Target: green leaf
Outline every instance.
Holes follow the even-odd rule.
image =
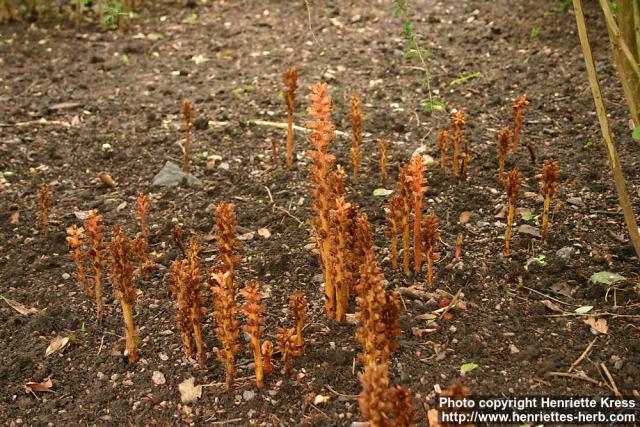
[[[520,212],[521,217],[524,221],[528,221],[532,219],[532,214],[530,209],[527,209]]]
[[[632,138],[635,140],[640,141],[640,126],[638,126],[633,130],[632,134]]]
[[[431,113],[437,111],[441,111],[445,109],[445,104],[437,98],[433,97],[431,100],[427,99],[423,100],[421,104],[426,113]]]
[[[473,363],[466,363],[462,365],[461,364],[460,370],[461,374],[465,374],[474,370],[479,367],[477,364]]]
[[[191,24],[195,23],[197,19],[197,14],[192,14],[188,16],[183,20],[184,23]]]
[[[383,188],[376,188],[373,192],[373,196],[378,196],[382,197],[387,196],[393,193],[393,190],[391,190]]]
[[[580,314],[585,314],[592,310],[593,308],[593,306],[582,306],[576,309],[575,308],[575,313]]]
[[[619,275],[615,273],[611,273],[606,271],[602,271],[593,274],[590,279],[594,283],[598,284],[610,285],[617,282],[626,280],[626,277]]]

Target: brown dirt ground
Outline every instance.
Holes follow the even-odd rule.
[[[389,2],[359,0],[312,3],[310,20],[317,41],[311,33],[304,1],[208,1],[191,8],[173,2],[141,14],[125,32],[103,32],[88,22],[77,32],[69,22],[12,23],[0,26],[0,253],[0,291],[3,296],[46,311],[26,317],[0,302],[0,417],[5,425],[187,425],[234,419],[236,425],[348,425],[358,418],[355,325],[336,325],[325,318],[317,257],[307,249],[309,228],[297,222],[311,218],[305,137],[297,133],[298,163],[290,170],[272,166],[271,140],[284,141],[281,129],[245,124],[250,118],[284,122],[281,75],[290,64],[298,64],[300,88],[297,124],[304,123],[308,86],[323,79],[330,84],[335,105],[334,120],[339,130],[349,131],[348,98],[353,93],[363,97],[366,136],[363,162],[364,178],[347,189],[347,198],[360,206],[374,225],[379,258],[390,287],[402,288],[424,280],[408,278],[390,268],[383,198],[371,196],[379,184],[376,149],[379,138],[392,140],[389,170],[393,187],[397,170],[421,144],[436,159],[435,132],[449,125],[449,113],[425,114],[419,109],[421,71],[403,58],[402,19],[391,16]],[[640,338],[636,317],[606,316],[609,332],[597,338],[591,354],[578,368],[600,384],[545,375],[551,371],[566,371],[595,336],[580,317],[555,317],[540,301],[553,299],[567,313],[582,305],[594,305],[594,311],[638,316],[637,276],[640,270],[629,245],[602,144],[572,14],[555,11],[555,1],[413,0],[411,18],[424,46],[431,50],[432,83],[449,109],[465,110],[472,155],[470,182],[458,184],[429,167],[426,209],[441,218],[443,246],[435,287],[452,294],[462,289],[467,310],[456,310],[452,320],[437,322],[437,330],[417,336],[411,330],[428,326],[416,317],[438,308],[433,301],[402,298],[400,347],[392,356],[391,382],[409,387],[415,395],[416,422],[425,426],[425,410],[433,405],[436,384],[444,389],[459,379],[479,395],[589,395],[610,394],[596,365],[605,362],[622,394],[637,393]],[[197,237],[211,235],[213,207],[221,200],[236,203],[242,233],[268,227],[272,236],[242,242],[240,280],[258,278],[267,293],[267,337],[287,321],[286,305],[293,288],[302,288],[311,303],[307,339],[307,355],[297,360],[290,379],[274,373],[260,393],[249,380],[240,380],[232,393],[217,385],[206,387],[197,403],[181,405],[177,384],[193,375],[198,385],[224,382],[224,371],[210,352],[208,370],[199,370],[183,356],[175,323],[175,307],[168,289],[167,266],[178,254],[169,232],[177,222]],[[64,229],[77,221],[73,212],[98,209],[108,227],[119,223],[131,234],[136,232],[135,196],[142,191],[151,195],[151,244],[161,267],[139,285],[142,292],[136,309],[141,361],[129,367],[121,355],[124,345],[120,308],[109,295],[107,321],[96,326],[93,306],[74,283]],[[498,129],[511,123],[511,101],[523,92],[533,101],[526,111],[524,137],[536,145],[540,159],[558,158],[562,172],[547,243],[516,232],[512,260],[502,257],[504,220],[494,217],[507,200],[496,178],[495,143]],[[606,32],[594,1],[587,3],[588,21],[629,190],[636,202],[640,183],[638,147],[628,132],[624,103],[607,50]],[[180,104],[185,97],[193,101],[196,114],[193,173],[203,181],[203,188],[150,188],[151,179],[167,160],[180,161]],[[38,231],[38,189],[45,184],[52,190],[52,230],[46,238]],[[629,277],[605,300],[602,286],[588,283],[591,274],[605,269]],[[524,148],[515,160],[524,174],[523,191],[537,193],[540,165],[531,166]],[[84,342],[44,359],[44,351],[53,337],[72,332]],[[24,383],[52,378],[55,393],[33,395],[25,392]],[[542,206],[535,194],[522,197],[519,206],[531,209],[534,218],[517,222],[535,225]],[[466,237],[462,264],[451,259],[455,236],[462,231]],[[339,137],[333,147],[341,164],[348,166],[348,140]],[[243,344],[238,377],[251,376],[249,346]],[[453,87],[449,83],[462,73],[477,72],[484,76]],[[206,317],[205,336],[209,349],[216,345],[212,320]],[[112,175],[118,186],[109,189],[95,179],[101,171]],[[577,251],[568,263],[556,257],[556,250],[568,246]],[[205,239],[204,265],[213,264],[214,242]],[[460,365],[475,362],[479,368],[460,379]],[[150,378],[155,370],[164,373],[167,384],[156,386]],[[547,264],[524,267],[528,260],[543,255]],[[206,155],[222,157],[214,168],[207,168]],[[457,219],[462,211],[474,212],[465,226]],[[318,393],[331,397],[324,405],[312,404]],[[241,397],[245,391],[258,392],[250,402]],[[110,157],[101,149],[107,142],[114,150]],[[69,108],[50,108],[64,102],[77,103]]]

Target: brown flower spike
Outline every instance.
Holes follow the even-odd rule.
[[[304,342],[302,333],[308,310],[308,305],[307,300],[302,291],[298,289],[292,295],[289,302],[290,316],[294,325],[295,325],[296,331],[295,341],[301,352],[304,353]]]
[[[320,261],[322,267],[325,284],[325,293],[326,301],[325,310],[329,318],[335,318],[336,302],[336,294],[333,279],[333,260],[331,247],[330,212],[335,196],[334,191],[336,187],[332,181],[331,169],[335,161],[335,156],[326,153],[329,145],[335,138],[335,128],[331,121],[332,101],[327,92],[326,84],[318,83],[312,87],[312,92],[309,97],[312,103],[308,111],[313,120],[306,124],[312,131],[309,138],[316,150],[309,150],[308,155],[313,161],[310,167],[311,179],[315,187],[313,191],[314,199],[313,207],[317,215],[313,221],[313,228],[315,239],[318,245]]]
[[[250,280],[246,284],[244,289],[240,292],[247,302],[242,308],[244,313],[247,318],[247,323],[242,329],[249,334],[254,357],[256,380],[256,385],[260,390],[264,385],[264,377],[262,353],[260,341],[262,334],[261,328],[264,324],[264,320],[262,314],[264,307],[261,303],[260,287],[258,282],[254,280]]]
[[[379,144],[379,152],[380,154],[379,165],[381,181],[381,188],[385,188],[388,177],[387,170],[388,148],[388,141],[383,139]]]
[[[281,356],[281,360],[283,364],[283,371],[285,375],[289,374],[292,364],[293,358],[302,355],[300,348],[296,344],[296,328],[280,328],[277,332],[276,337],[278,350]]]
[[[202,250],[196,237],[192,237],[187,255],[187,267],[184,284],[186,287],[185,291],[186,301],[190,309],[190,316],[192,320],[193,331],[199,364],[202,368],[206,367],[206,352],[202,334],[202,326],[203,314],[205,310],[203,306],[204,300],[202,293],[202,281],[201,264],[199,255]]]
[[[287,105],[287,129],[286,152],[286,158],[287,166],[290,167],[293,165],[293,148],[294,144],[293,123],[293,114],[296,100],[297,80],[297,69],[294,64],[291,68],[284,72],[283,79],[286,88],[283,92],[283,96]]]
[[[349,263],[349,259],[351,252],[351,237],[349,233],[352,221],[353,213],[353,209],[352,205],[346,202],[343,197],[339,197],[336,201],[336,207],[330,211],[332,245],[331,245],[334,270],[334,282],[336,298],[336,310],[335,319],[339,322],[344,322],[349,302],[349,293],[352,281],[352,274]]]
[[[184,100],[182,107],[182,112],[184,123],[185,139],[183,147],[183,160],[182,171],[188,172],[190,168],[191,163],[190,156],[190,150],[192,123],[192,103],[188,100]]]
[[[237,240],[237,226],[235,209],[235,205],[230,203],[220,202],[215,209],[215,234],[219,255],[219,260],[222,266],[224,272],[228,272],[227,278],[229,287],[233,289],[234,283],[235,271],[240,263],[240,257],[235,253],[240,246]]]
[[[362,417],[368,420],[371,427],[408,427],[413,426],[413,398],[410,392],[402,387],[398,387],[390,388],[388,377],[388,365],[385,363],[368,366],[360,376],[362,387],[358,400]]]
[[[430,214],[425,217],[423,235],[424,249],[427,262],[427,282],[430,287],[433,283],[433,265],[438,249],[439,237],[440,239],[438,221],[435,215]]]
[[[509,197],[509,207],[507,221],[507,226],[505,234],[505,242],[504,255],[509,258],[510,254],[510,241],[513,221],[514,221],[516,206],[521,183],[521,175],[518,169],[514,169],[509,172],[506,185],[506,191]]]
[[[86,237],[84,233],[85,229],[74,224],[66,229],[67,236],[66,239],[71,250],[69,254],[70,257],[74,262],[76,266],[76,273],[74,273],[76,279],[80,284],[82,288],[85,292],[89,292],[89,286],[84,263],[84,259],[86,255],[82,250]]]
[[[465,116],[463,112],[457,112],[452,115],[453,138],[453,146],[454,150],[453,157],[453,176],[458,179],[460,175],[459,171],[460,145],[462,144],[462,129],[466,122]]]
[[[556,193],[557,189],[559,173],[559,165],[557,160],[545,160],[543,167],[542,178],[541,193],[544,197],[543,213],[542,218],[542,225],[541,236],[543,242],[546,238],[548,229],[548,220],[551,197]]]
[[[218,338],[222,345],[223,350],[214,349],[219,360],[224,364],[226,372],[226,384],[227,390],[232,389],[235,372],[234,361],[235,355],[239,350],[238,340],[240,333],[240,323],[238,319],[238,309],[235,302],[235,291],[229,279],[230,272],[219,272],[210,272],[209,279],[209,283],[210,289],[214,297],[214,316],[216,323],[215,331]]]
[[[414,249],[414,270],[416,274],[420,273],[422,268],[422,247],[421,243],[422,237],[422,212],[424,195],[425,189],[424,185],[426,181],[424,177],[424,165],[422,156],[417,155],[412,158],[410,165],[411,180],[413,200],[414,218],[414,231],[413,235]]]
[[[95,300],[97,309],[97,317],[99,322],[104,316],[104,308],[103,287],[102,278],[105,265],[105,256],[106,246],[103,234],[104,227],[101,223],[103,217],[92,210],[90,217],[84,223],[84,227],[88,233],[88,237],[87,242],[89,249],[87,254],[91,261],[93,269],[93,278],[91,284],[89,295]]]
[[[402,201],[402,210],[401,223],[403,246],[403,271],[406,276],[410,273],[409,267],[410,263],[410,225],[409,221],[413,203],[412,187],[412,183],[410,165],[403,165],[400,171],[399,180],[399,188],[398,193]]]
[[[194,352],[193,343],[193,320],[191,314],[191,307],[188,301],[188,290],[187,281],[188,261],[184,259],[182,260],[174,260],[171,264],[170,269],[171,281],[170,288],[176,299],[178,308],[176,318],[182,339],[184,352],[186,357],[193,357]]]
[[[511,139],[511,132],[509,128],[504,128],[500,130],[498,140],[498,163],[499,167],[498,172],[498,181],[503,184],[505,183],[505,173],[504,169],[508,150]]]
[[[114,290],[115,295],[122,307],[125,326],[126,349],[127,349],[129,363],[133,365],[137,360],[136,331],[133,319],[133,307],[137,298],[137,288],[135,284],[133,274],[134,268],[132,263],[131,242],[121,231],[120,227],[116,225],[114,228],[111,244],[111,280]]]
[[[51,198],[51,194],[46,186],[40,187],[39,194],[40,215],[43,234],[46,236],[49,232],[49,207]]]
[[[352,168],[352,176],[353,182],[357,182],[361,159],[361,152],[363,125],[362,112],[360,106],[361,102],[359,98],[355,96],[351,96],[350,113],[352,128],[352,143],[350,152]]]
[[[530,103],[526,97],[526,95],[519,95],[515,100],[512,107],[513,111],[514,119],[514,125],[512,139],[512,144],[511,148],[512,154],[516,154],[520,144],[522,127],[524,119],[524,113],[523,115],[524,108]]]

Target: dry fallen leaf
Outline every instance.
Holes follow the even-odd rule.
[[[9,299],[5,297],[2,297],[7,304],[18,312],[23,315],[29,315],[37,313],[42,311],[36,308],[28,307],[16,301]]]
[[[257,230],[257,232],[261,237],[265,238],[265,239],[270,237],[271,236],[271,232],[266,228],[261,228]]]
[[[74,211],[74,214],[77,219],[83,221],[92,216],[93,210],[88,210],[86,211]]]
[[[45,357],[47,357],[54,353],[62,350],[66,347],[70,340],[69,337],[56,336],[50,343],[45,352]]]
[[[598,319],[594,317],[588,317],[585,319],[583,319],[583,322],[590,326],[593,329],[599,333],[603,334],[607,334],[608,330],[608,327],[606,319],[602,318]]]
[[[16,225],[14,224],[18,224],[20,219],[20,214],[19,212],[15,212],[11,214],[10,219],[10,223]]]
[[[53,383],[51,379],[50,378],[40,383],[30,382],[26,383],[25,385],[28,389],[29,390],[33,392],[54,392],[50,389],[53,387]]]
[[[460,215],[459,220],[460,224],[464,224],[468,223],[472,216],[472,212],[468,211],[463,211]]]
[[[552,311],[563,313],[564,311],[557,305],[553,303],[549,300],[542,300],[541,302],[544,306],[548,308]]]
[[[181,395],[181,399],[182,403],[189,403],[194,401],[201,397],[202,393],[202,385],[195,385],[195,377],[191,377],[180,383],[178,387]]]
[[[110,175],[105,173],[103,173],[99,175],[99,177],[100,181],[109,187],[113,188],[115,187],[115,183]]]

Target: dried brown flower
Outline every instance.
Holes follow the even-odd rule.
[[[417,155],[412,158],[410,165],[411,184],[413,200],[414,220],[413,240],[414,244],[414,270],[416,274],[422,271],[422,234],[421,230],[422,224],[422,211],[426,180],[424,177],[424,165],[422,156]]]
[[[396,194],[390,199],[386,208],[385,209],[385,213],[390,224],[390,228],[386,234],[390,237],[391,255],[391,262],[394,269],[398,269],[398,238],[397,236],[402,226],[403,208],[403,201],[400,195]]]
[[[66,239],[71,250],[69,255],[76,265],[76,271],[74,275],[76,279],[80,284],[83,290],[89,294],[90,290],[84,263],[84,259],[87,254],[82,251],[82,248],[85,243],[86,237],[84,233],[85,229],[74,224],[66,229],[67,236]]]
[[[191,164],[190,154],[191,134],[192,126],[192,103],[188,100],[184,100],[182,107],[182,113],[184,124],[185,138],[183,148],[183,160],[182,171],[188,172],[190,168]]]
[[[399,186],[398,193],[402,201],[402,211],[401,222],[403,246],[403,271],[406,276],[410,273],[409,267],[410,259],[410,227],[409,223],[411,210],[413,205],[412,182],[410,165],[405,165],[401,167],[399,178]]]
[[[350,259],[352,241],[349,232],[351,226],[353,214],[353,209],[352,205],[346,202],[343,197],[339,197],[336,201],[335,209],[330,210],[330,215],[332,231],[331,233],[332,243],[331,247],[334,269],[334,282],[336,297],[336,312],[335,317],[337,322],[344,322],[349,300],[349,293],[353,279],[349,263]]]

